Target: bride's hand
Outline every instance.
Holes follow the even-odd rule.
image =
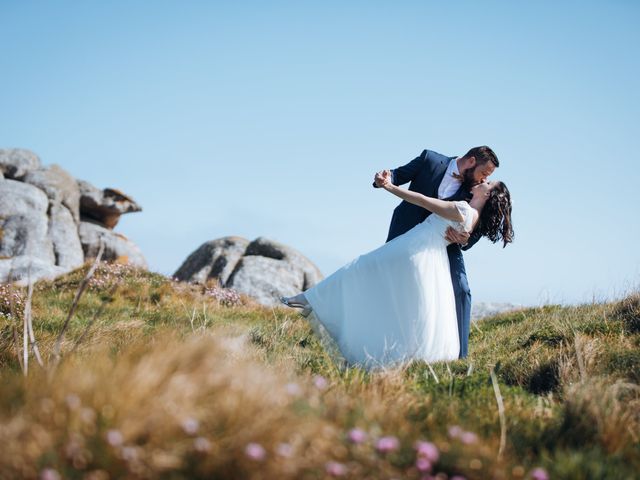
[[[384,170],[384,171],[376,173],[375,180],[375,184],[379,187],[383,187],[387,185],[390,181],[390,179],[391,175],[389,170]]]

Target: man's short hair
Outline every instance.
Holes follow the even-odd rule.
[[[476,164],[484,164],[489,161],[493,163],[496,168],[499,167],[499,161],[497,157],[491,148],[487,146],[479,146],[470,149],[462,158],[465,159],[471,157],[475,157],[476,161]]]

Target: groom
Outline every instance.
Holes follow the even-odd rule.
[[[493,150],[485,146],[471,148],[463,157],[449,157],[430,150],[425,150],[417,157],[407,164],[392,170],[377,172],[376,177],[381,177],[385,172],[390,173],[392,183],[398,186],[411,182],[408,189],[430,197],[454,201],[471,199],[470,189],[476,184],[484,182],[500,164]],[[449,226],[445,237],[451,243],[447,249],[453,286],[456,302],[456,308],[460,346],[459,358],[465,358],[468,353],[468,341],[470,325],[471,303],[471,295],[467,280],[462,251],[471,248],[479,239],[481,235],[461,233]],[[387,242],[404,233],[425,220],[432,212],[403,200],[394,210],[390,226]],[[374,180],[373,187],[377,188]]]

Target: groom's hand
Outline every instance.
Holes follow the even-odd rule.
[[[461,232],[456,229],[452,227],[448,227],[445,234],[445,238],[448,242],[460,244],[462,246],[466,245],[470,237],[470,234],[466,232]]]

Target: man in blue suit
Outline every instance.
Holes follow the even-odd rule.
[[[469,200],[471,196],[470,189],[476,184],[484,182],[500,164],[493,150],[486,146],[473,147],[462,157],[449,157],[430,150],[425,150],[417,157],[406,165],[388,171],[391,175],[391,182],[397,186],[411,182],[408,189],[430,197],[448,200]],[[460,346],[459,358],[465,358],[468,353],[468,341],[470,326],[471,304],[471,296],[466,274],[462,251],[471,248],[481,237],[476,234],[462,234],[450,227],[445,238],[452,243],[447,248],[456,303],[456,308]],[[404,233],[425,220],[432,212],[403,200],[394,210],[388,234],[387,242]],[[383,171],[375,174],[382,175]]]

